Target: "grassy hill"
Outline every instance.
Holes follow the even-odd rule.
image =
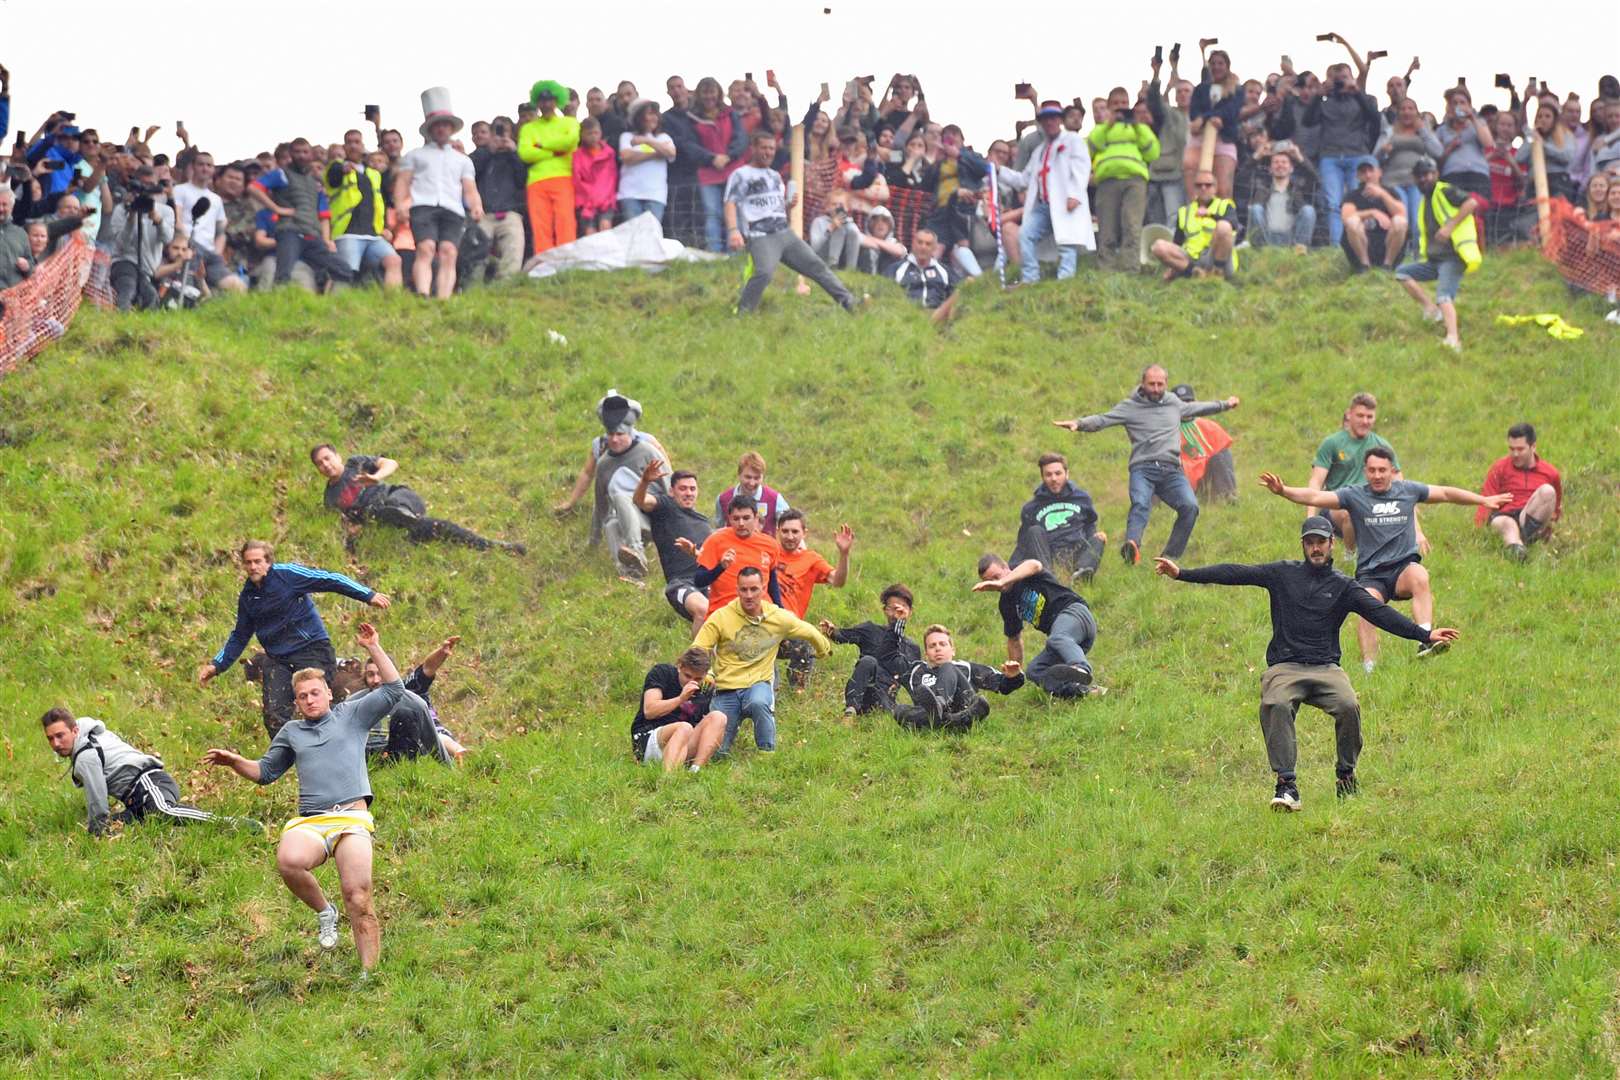
[[[1612,1074],[1619,1059],[1620,799],[1613,778],[1620,400],[1613,331],[1528,253],[1492,259],[1463,291],[1464,354],[1451,355],[1386,276],[1345,279],[1335,256],[1256,258],[1241,287],[1102,278],[966,297],[958,322],[939,332],[886,285],[857,319],[778,287],[756,319],[732,318],[735,266],[587,277],[483,292],[444,306],[375,295],[246,297],[183,316],[81,314],[64,343],[0,383],[0,870],[0,1058],[6,1072],[59,1075],[445,1075]],[[1308,709],[1300,717],[1303,815],[1274,816],[1256,706],[1268,626],[1263,593],[1173,585],[1109,557],[1088,595],[1103,629],[1093,657],[1109,697],[1060,706],[1027,689],[966,738],[915,737],[873,718],[853,732],[835,722],[854,650],[839,650],[807,693],[780,704],[781,750],[667,780],[630,764],[626,732],[643,671],[685,643],[658,591],[634,592],[583,546],[589,514],[553,516],[596,428],[592,405],[612,385],[645,403],[645,422],[714,497],[743,449],[758,448],[825,552],[840,520],[858,533],[849,587],[819,591],[811,613],[844,622],[877,615],[877,591],[899,579],[917,592],[916,624],[952,624],[962,656],[999,661],[1003,646],[992,600],[967,592],[982,551],[1007,548],[1040,451],[1062,448],[1117,539],[1126,511],[1124,435],[1068,436],[1047,421],[1106,408],[1153,358],[1205,395],[1244,398],[1228,418],[1244,488],[1236,505],[1206,507],[1186,563],[1297,557],[1297,510],[1251,485],[1263,467],[1299,482],[1352,392],[1371,389],[1409,477],[1475,488],[1513,421],[1531,419],[1566,480],[1566,521],[1525,566],[1510,564],[1462,507],[1427,512],[1440,619],[1466,635],[1452,654],[1422,666],[1393,638],[1375,675],[1351,671],[1366,714],[1363,798],[1334,802],[1330,722]],[[280,822],[295,808],[291,781],[265,789],[196,768],[205,747],[263,748],[257,693],[234,671],[200,691],[190,674],[229,632],[239,578],[231,553],[249,535],[275,541],[280,557],[343,570],[393,595],[383,641],[403,661],[454,631],[465,637],[436,698],[473,753],[461,771],[414,764],[375,773],[383,969],[362,988],[350,944],[321,955],[310,918],[276,880],[270,841],[240,833],[146,825],[101,842],[83,834],[82,801],[42,739],[36,717],[62,702],[157,752],[204,806]],[[393,457],[436,512],[531,546],[528,559],[411,543],[375,528],[347,549],[305,454],[318,440]],[[1563,311],[1589,331],[1578,343],[1493,325],[1494,314]],[[361,609],[326,598],[319,605],[344,653]],[[1170,528],[1160,509],[1147,537],[1151,553]]]

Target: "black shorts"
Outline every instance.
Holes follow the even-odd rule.
[[[1356,583],[1365,587],[1376,588],[1386,603],[1395,600],[1396,584],[1400,576],[1409,565],[1421,563],[1421,555],[1414,555],[1394,564],[1364,573],[1358,568],[1355,579]]]
[[[409,217],[412,234],[418,243],[425,241],[457,245],[461,242],[467,221],[463,215],[444,207],[434,206],[411,206]]]
[[[681,619],[691,620],[691,614],[684,606],[685,599],[694,592],[707,597],[706,590],[698,588],[691,580],[678,579],[667,583],[664,595],[667,601]]]

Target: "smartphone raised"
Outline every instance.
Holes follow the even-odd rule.
[[[745,81],[751,82],[754,80],[754,76],[752,72],[745,72]]]
[[[1173,65],[1178,62],[1181,50],[1181,43],[1177,42],[1173,44],[1168,57]]]
[[[1335,34],[1331,33],[1317,34],[1315,40],[1319,42],[1333,42]]]
[[[1369,63],[1375,60],[1389,56],[1388,50],[1373,50],[1368,53],[1366,58]]]
[[[830,98],[830,90],[829,85],[826,81],[820,84],[820,94],[822,98]]]
[[[1162,63],[1163,57],[1163,45],[1155,45],[1154,62],[1156,64]]]
[[[1031,84],[1024,82],[1015,83],[1015,99],[1022,99],[1030,95],[1032,88]]]
[[[368,121],[376,122],[380,116],[380,109],[378,105],[372,104],[364,105],[364,118]]]
[[[1505,73],[1496,73],[1494,80],[1494,87],[1513,90],[1513,82],[1511,76]]]

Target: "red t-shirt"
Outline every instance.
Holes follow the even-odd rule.
[[[1514,467],[1511,456],[1504,456],[1492,465],[1486,476],[1481,493],[1488,496],[1506,492],[1512,496],[1501,512],[1516,512],[1524,508],[1535,491],[1544,483],[1552,486],[1556,494],[1554,521],[1561,517],[1562,494],[1560,474],[1556,468],[1538,456],[1534,465],[1529,470]],[[1489,507],[1481,506],[1476,510],[1476,524],[1483,524],[1489,521],[1492,512]]]
[[[708,586],[709,612],[716,611],[737,597],[736,584],[737,575],[744,567],[753,566],[759,568],[767,585],[772,570],[784,556],[775,538],[756,531],[746,538],[740,538],[730,526],[717,530],[709,535],[699,550],[698,563],[706,569],[711,570],[718,566],[725,551],[732,548],[736,554],[735,560]]]
[[[820,554],[807,548],[802,548],[794,552],[781,554],[778,563],[778,584],[782,599],[782,606],[791,611],[801,619],[805,619],[814,585],[830,581],[834,569]]]

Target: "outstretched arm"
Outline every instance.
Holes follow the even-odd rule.
[[[1511,500],[1511,494],[1504,492],[1486,495],[1459,488],[1431,484],[1426,502],[1435,503],[1449,503],[1482,506],[1491,509],[1499,509]]]
[[[1352,611],[1387,633],[1420,642],[1443,642],[1450,644],[1459,638],[1459,632],[1452,628],[1436,628],[1432,631],[1424,629],[1386,603],[1375,598],[1360,585],[1352,585],[1346,590],[1345,600]]]
[[[1270,473],[1262,473],[1259,483],[1273,493],[1298,504],[1325,509],[1341,509],[1341,503],[1336,493],[1284,485],[1279,477]]]
[[[589,453],[586,462],[577,477],[573,489],[563,502],[554,507],[554,512],[563,513],[571,511],[574,506],[591,486],[596,467],[596,457],[594,453]]]
[[[649,486],[666,474],[665,462],[660,458],[652,458],[644,468],[632,496],[632,502],[642,510],[651,513],[657,509],[658,499],[649,493]]]
[[[419,663],[423,675],[430,679],[435,678],[441,666],[449,657],[461,639],[459,635],[452,635],[444,640],[442,644]]]
[[[828,583],[833,587],[843,587],[847,581],[850,559],[850,553],[854,540],[853,532],[849,524],[841,524],[835,536],[834,543],[840,555]]]
[[[1229,563],[1215,564],[1200,568],[1182,568],[1171,559],[1161,556],[1155,558],[1155,573],[1176,580],[1200,584],[1267,586],[1272,577],[1267,566]]]
[[[203,759],[203,764],[228,767],[239,775],[256,783],[264,783],[260,762],[246,758],[230,750],[214,748],[207,751]],[[276,749],[272,743],[271,751],[267,751],[267,756]]]
[[[1011,585],[1041,572],[1045,568],[1039,560],[1030,558],[1021,561],[1018,565],[1007,570],[1004,574],[997,578],[979,581],[970,590],[976,592],[992,591],[1001,592]]]

